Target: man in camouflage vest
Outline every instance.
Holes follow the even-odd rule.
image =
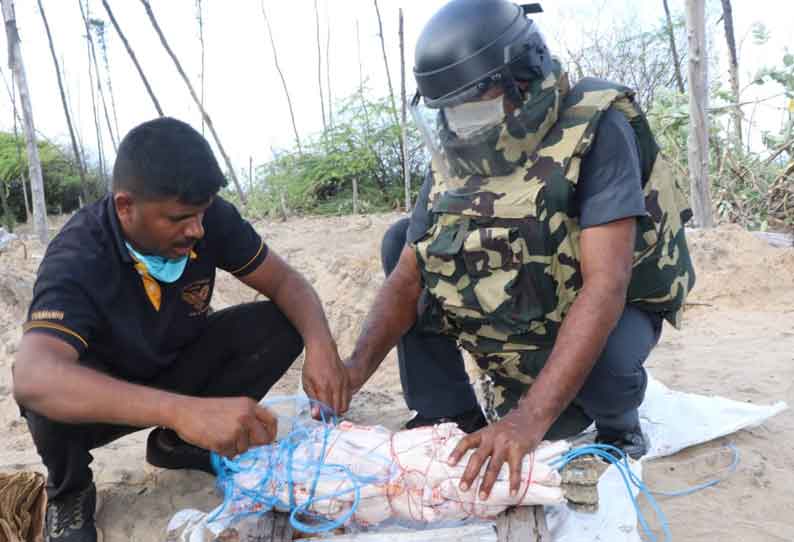
[[[648,380],[642,365],[659,339],[663,320],[679,328],[685,299],[695,280],[684,234],[684,223],[691,217],[684,195],[669,171],[630,88],[587,77],[571,88],[559,62],[551,56],[529,13],[540,11],[537,5],[519,7],[505,0],[451,0],[425,26],[416,47],[414,116],[433,159],[411,219],[401,220],[385,234],[382,257],[388,277],[375,302],[351,358],[346,361],[352,389],[360,388],[395,344],[399,344],[401,377],[409,407],[418,412],[407,428],[453,420],[469,433],[449,458],[454,463],[474,448],[461,484],[465,491],[487,462],[481,492],[487,496],[503,463],[509,462],[512,489],[518,488],[522,458],[544,438],[574,436],[595,420],[598,442],[614,445],[636,459],[648,450],[637,416]],[[484,385],[484,420],[471,388],[458,347],[465,349],[479,366]]]

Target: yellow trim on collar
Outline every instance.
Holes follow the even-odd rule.
[[[144,263],[136,260],[134,266],[141,278],[145,292],[152,306],[159,312],[162,300],[162,293],[160,285],[157,280],[150,275]]]

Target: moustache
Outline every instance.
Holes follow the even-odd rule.
[[[176,243],[173,245],[177,248],[192,248],[198,241],[198,239],[186,239],[186,240]]]

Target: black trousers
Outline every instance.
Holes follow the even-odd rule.
[[[658,315],[647,313],[631,306],[627,306],[588,378],[574,401],[595,421],[600,432],[621,432],[634,428],[639,421],[637,409],[643,400],[647,383],[647,376],[643,364],[661,336],[662,321]],[[451,417],[477,407],[477,402],[469,381],[461,354],[454,339],[447,336],[427,333],[412,327],[401,339],[398,345],[400,376],[406,402],[409,408],[426,417]],[[385,235],[382,244],[382,263],[387,276],[396,266],[405,243],[409,219],[405,218],[392,225]]]
[[[212,314],[208,317],[208,328],[198,341],[183,352],[173,366],[151,380],[138,383],[161,389],[199,397],[233,397],[246,396],[259,401],[287,370],[303,350],[303,342],[298,332],[274,304],[269,302],[257,302],[230,307]],[[82,488],[92,480],[92,473],[89,466],[93,458],[89,452],[141,428],[106,424],[69,424],[52,420],[28,409],[22,409],[38,452],[48,470],[47,492],[49,499]],[[110,375],[114,374],[102,360],[79,360],[83,364]]]

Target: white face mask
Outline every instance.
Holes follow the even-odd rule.
[[[467,102],[457,106],[444,108],[444,112],[450,129],[457,134],[458,138],[466,139],[481,131],[500,124],[505,117],[503,95],[492,99],[473,102]]]

